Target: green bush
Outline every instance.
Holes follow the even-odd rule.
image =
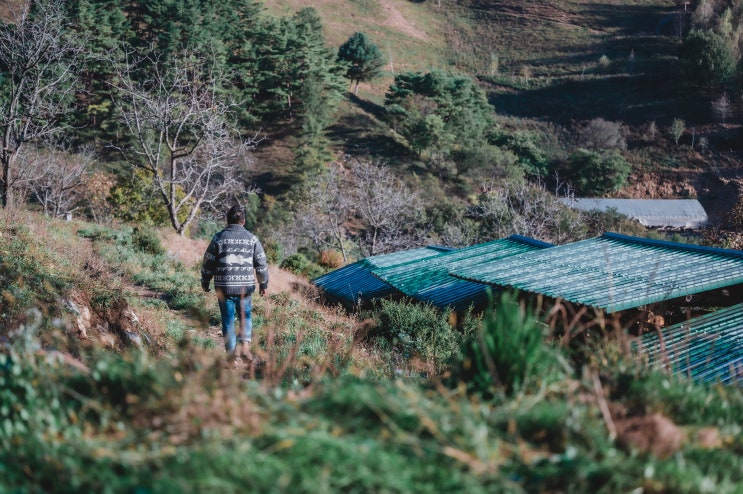
[[[543,380],[555,380],[565,377],[559,354],[545,343],[545,327],[524,305],[517,302],[517,296],[506,292],[502,296],[495,310],[491,307],[485,315],[483,327],[477,338],[469,339],[463,347],[456,377],[460,382],[464,382],[470,391],[489,397],[503,393],[511,395]]]
[[[280,267],[288,270],[296,274],[300,273],[311,263],[304,254],[300,253],[296,253],[288,257],[281,262]]]
[[[327,273],[325,269],[317,264],[311,261],[302,253],[297,253],[288,257],[281,262],[280,267],[288,270],[295,274],[307,277],[307,278],[312,279]]]
[[[714,32],[706,32],[693,29],[685,38],[681,47],[679,57],[688,78],[701,86],[721,86],[730,81],[736,70],[735,54],[726,39],[721,35]]]
[[[169,225],[170,221],[167,209],[161,199],[155,192],[152,176],[143,170],[137,169],[129,176],[120,180],[118,184],[112,188],[107,199],[114,212],[115,217],[125,222],[133,224],[143,224],[159,226]],[[182,198],[183,192],[179,190],[177,195],[179,200]]]
[[[452,365],[456,360],[462,340],[462,334],[450,326],[448,319],[448,313],[440,311],[429,304],[424,305],[417,302],[381,300],[372,315],[375,321],[375,326],[368,336],[372,338],[382,338],[405,358],[420,357],[425,361],[433,364],[435,372],[439,373]]]
[[[600,196],[617,191],[624,186],[631,171],[631,166],[618,151],[611,151],[602,153],[590,151],[585,149],[580,149],[572,154],[569,158],[569,173],[576,185],[580,194],[584,196]]]
[[[283,256],[283,246],[277,241],[270,240],[262,242],[267,259],[269,263],[274,264],[280,264]]]
[[[193,236],[197,239],[202,239],[211,240],[214,235],[223,229],[225,225],[221,223],[214,220],[201,220],[197,222]]]
[[[156,256],[165,254],[166,252],[155,229],[147,226],[143,226],[134,228],[132,236],[132,242],[135,248],[145,253],[154,255]]]
[[[525,130],[518,130],[511,133],[499,132],[493,137],[494,143],[503,148],[511,151],[517,158],[518,164],[524,169],[527,174],[534,176],[543,176],[548,175],[549,158],[544,150],[544,146],[540,142],[540,136],[534,132]]]

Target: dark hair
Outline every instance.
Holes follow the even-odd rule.
[[[245,220],[245,212],[243,207],[239,205],[236,205],[231,207],[227,214],[227,220],[228,224],[242,224]]]

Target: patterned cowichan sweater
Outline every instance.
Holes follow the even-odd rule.
[[[239,224],[233,224],[228,226],[212,238],[211,242],[204,255],[201,273],[202,288],[208,289],[211,280],[213,277],[215,289],[223,292],[228,295],[251,294],[255,289],[256,278],[261,287],[265,289],[268,283],[268,269],[266,256],[263,248],[258,238]]]

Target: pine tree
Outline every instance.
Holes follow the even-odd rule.
[[[352,82],[356,82],[355,92],[358,93],[358,86],[360,82],[366,82],[371,80],[378,76],[384,63],[382,54],[378,47],[369,39],[365,33],[360,32],[356,32],[338,49],[338,59],[349,64],[346,75]]]

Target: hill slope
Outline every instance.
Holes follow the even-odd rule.
[[[539,129],[560,142],[555,158],[575,148],[578,128],[588,120],[600,118],[621,124],[628,146],[625,156],[634,167],[629,183],[618,195],[639,198],[699,198],[717,225],[739,200],[741,185],[738,171],[743,160],[743,129],[740,118],[741,101],[734,102],[730,117],[724,124],[713,115],[709,98],[690,93],[678,83],[677,57],[680,44],[679,30],[688,28],[692,14],[679,9],[678,2],[657,0],[609,1],[600,4],[586,0],[516,2],[507,0],[492,2],[470,1],[411,2],[398,0],[348,2],[328,1],[311,3],[323,16],[328,43],[336,47],[356,30],[367,32],[389,59],[382,76],[368,84],[362,84],[357,98],[351,95],[340,111],[338,123],[329,130],[338,154],[361,154],[394,163],[407,153],[384,121],[383,96],[395,74],[405,70],[424,71],[436,68],[465,72],[479,81],[495,109],[499,124],[512,129]],[[270,1],[265,4],[270,12],[288,14],[308,4],[297,1]],[[677,147],[668,131],[674,118],[686,122],[686,130]],[[269,146],[259,153],[269,169],[275,156]]]

